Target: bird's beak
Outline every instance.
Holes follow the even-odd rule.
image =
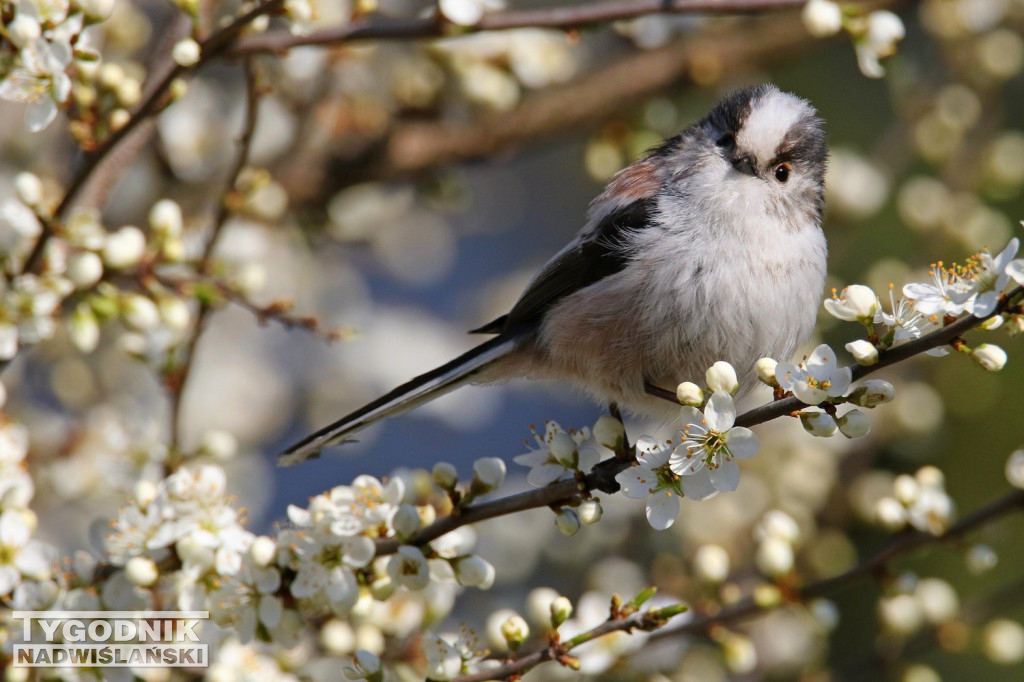
[[[732,158],[731,163],[736,170],[742,173],[752,176],[756,176],[754,161],[752,155],[746,154],[741,156]]]

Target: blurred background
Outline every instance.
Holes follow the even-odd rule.
[[[333,343],[229,304],[208,317],[180,404],[177,447],[188,453],[233,438],[239,452],[222,463],[255,532],[264,531],[308,497],[365,473],[379,477],[448,460],[466,476],[478,456],[501,456],[510,466],[506,493],[526,488],[525,470],[510,460],[535,445],[529,430],[553,419],[566,428],[592,426],[603,409],[563,386],[524,383],[468,388],[362,433],[361,440],[299,467],[278,470],[274,457],[286,445],[479,341],[464,332],[507,311],[535,271],[581,227],[589,203],[611,175],[653,145],[703,116],[721,95],[740,85],[770,81],[811,101],[826,121],[831,151],[825,227],[830,247],[830,287],[868,283],[889,307],[888,286],[927,280],[930,263],[962,260],[979,249],[1001,250],[1024,219],[1024,3],[1019,0],[930,0],[893,6],[907,30],[880,80],[863,76],[849,36],[812,39],[796,10],[745,17],[651,16],[574,31],[527,29],[432,40],[369,40],[256,58],[253,65],[262,89],[250,161],[215,253],[221,272],[261,306],[283,299],[344,337]],[[756,585],[754,527],[767,509],[783,509],[801,527],[796,562],[808,578],[832,576],[886,543],[890,533],[876,522],[876,501],[892,494],[895,476],[937,466],[960,514],[981,506],[1008,491],[1003,463],[1023,441],[1021,340],[986,331],[1011,357],[1002,373],[985,373],[964,357],[921,357],[878,373],[897,387],[896,400],[871,412],[872,433],[857,441],[810,438],[789,418],[759,428],[762,452],[744,465],[740,490],[705,502],[684,501],[679,521],[664,533],[650,531],[639,502],[603,496],[605,520],[569,539],[558,535],[547,509],[480,526],[478,551],[499,568],[495,589],[459,602],[447,622],[481,628],[481,616],[501,607],[522,608],[531,589],[544,584],[574,598],[658,586],[663,594],[697,602],[713,597],[692,575],[695,551],[710,542],[726,548],[742,593]],[[992,651],[991,621],[1024,617],[1024,522],[1012,516],[951,545],[934,547],[895,562],[891,573],[838,592],[817,610],[785,609],[738,626],[757,654],[746,668],[705,641],[657,643],[630,664],[594,672],[604,679],[1019,680],[1024,668]],[[9,411],[30,426],[41,536],[68,548],[87,545],[93,519],[113,516],[112,480],[127,494],[138,479],[156,476],[168,454],[173,401],[166,381],[190,334],[154,335],[111,324],[93,353],[78,353],[65,332],[22,355],[4,374]],[[238,60],[217,60],[188,81],[187,92],[88,186],[80,203],[100,208],[106,226],[140,225],[157,199],[172,198],[183,208],[187,249],[199,250],[234,160],[245,113],[245,86]],[[126,80],[144,83],[153,59],[187,29],[169,2],[121,0],[94,35],[107,64],[121,68],[96,77],[93,96],[117,99]],[[63,180],[77,159],[64,124],[26,136],[19,105],[0,103],[0,193],[21,169]],[[840,347],[864,331],[821,314],[815,340]],[[920,604],[949,597],[918,588],[933,577],[952,589],[957,615],[938,617]],[[321,4],[316,27],[342,26],[362,7],[341,2]],[[916,594],[918,610],[889,616],[878,598]],[[403,0],[380,0],[378,12],[412,17],[422,6]],[[665,425],[627,422],[633,438]],[[542,8],[547,3],[511,1],[510,9]],[[542,667],[530,679],[547,679],[558,672]]]

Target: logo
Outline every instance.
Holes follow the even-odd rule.
[[[140,612],[118,611],[12,611],[12,618],[23,620],[23,641],[13,644],[13,667],[184,667],[195,668],[208,666],[208,644],[201,643],[197,628],[202,621],[209,618],[209,611],[162,611]]]

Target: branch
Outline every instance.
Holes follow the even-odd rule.
[[[142,101],[136,110],[124,125],[111,133],[98,148],[86,154],[82,164],[75,173],[53,215],[53,220],[47,222],[23,266],[23,272],[33,272],[39,265],[46,245],[53,233],[53,223],[60,220],[97,167],[136,127],[166,106],[166,96],[174,81],[190,72],[194,72],[210,61],[226,52],[235,42],[244,29],[259,16],[278,10],[285,0],[267,0],[250,11],[242,15],[201,43],[200,61],[191,67],[183,67],[173,62],[164,63],[164,74],[157,80],[157,84]]]
[[[199,274],[206,274],[210,271],[211,256],[225,224],[231,213],[232,199],[239,176],[247,164],[258,115],[259,91],[257,76],[251,59],[245,59],[243,63],[246,87],[246,111],[243,129],[238,142],[239,150],[233,167],[228,175],[209,237],[203,249],[198,268]],[[212,308],[208,302],[201,302],[190,338],[184,345],[174,380],[170,382],[171,410],[170,451],[175,452],[180,442],[182,404],[192,368],[197,347]]]
[[[624,0],[618,1],[485,15],[478,24],[471,27],[458,27],[437,16],[415,17],[394,17],[376,16],[357,20],[345,25],[304,35],[297,35],[281,30],[245,37],[231,50],[232,54],[270,53],[281,54],[299,46],[327,46],[365,40],[434,38],[471,33],[532,27],[537,28],[572,29],[659,13],[696,14],[744,14],[800,8],[807,0]]]
[[[987,320],[996,315],[1009,311],[1010,301],[1024,292],[1024,286],[1018,286],[1007,293],[1001,300],[995,311],[983,317],[968,315],[940,329],[909,342],[880,352],[878,362],[870,366],[855,364],[850,366],[854,382],[878,370],[892,365],[933,349],[948,345],[963,334],[977,327]],[[735,425],[747,427],[765,422],[791,413],[809,405],[792,396],[757,407],[737,416]],[[652,394],[664,397],[667,390]],[[675,402],[675,395],[671,394],[671,400]]]
[[[673,616],[683,612],[682,607],[667,607],[662,609],[635,612],[629,615],[610,618],[599,625],[573,638],[564,644],[552,642],[540,650],[509,660],[501,666],[484,669],[478,672],[454,678],[452,682],[482,682],[489,680],[509,679],[520,675],[546,661],[557,660],[565,665],[571,663],[566,660],[568,652],[586,643],[615,632],[624,632],[629,633],[635,630],[652,631],[666,624]]]
[[[841,574],[810,583],[792,592],[790,602],[803,602],[835,593],[884,569],[892,560],[923,547],[940,544],[958,538],[1007,514],[1024,508],[1024,490],[1014,490],[996,501],[964,517],[940,536],[918,531],[905,533],[878,552]],[[670,635],[701,634],[706,633],[716,625],[731,624],[756,614],[776,609],[783,604],[765,606],[758,604],[752,596],[747,596],[716,613],[698,616],[672,631]]]

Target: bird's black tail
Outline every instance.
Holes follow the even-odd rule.
[[[323,448],[345,440],[349,436],[383,418],[399,414],[451,391],[469,382],[487,365],[506,354],[515,347],[516,338],[504,334],[487,341],[449,362],[409,381],[295,444],[279,455],[278,466],[289,466],[317,456]]]

